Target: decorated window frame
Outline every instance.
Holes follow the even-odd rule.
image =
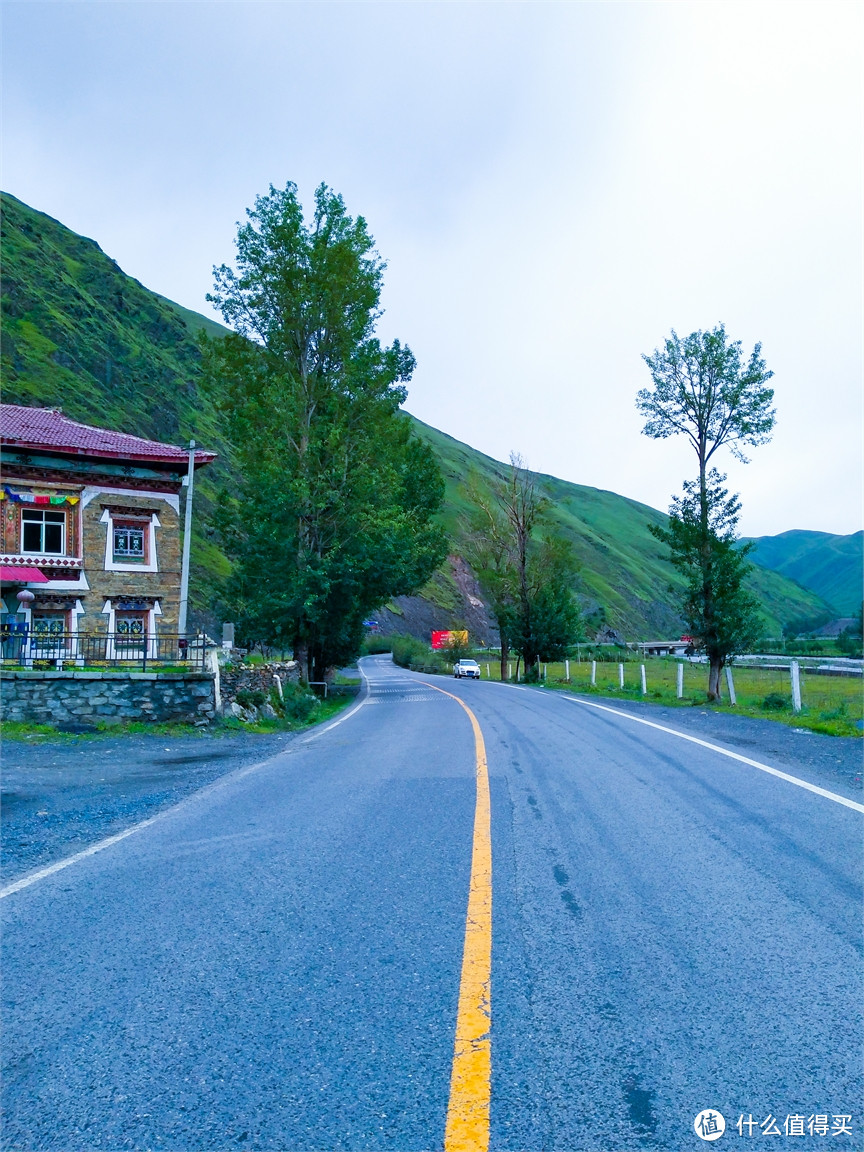
[[[2,551],[4,555],[13,555],[64,559],[80,558],[80,491],[60,490],[45,492],[4,484],[0,490],[2,509]],[[25,548],[25,524],[36,524],[35,516],[41,517],[44,527],[40,534],[41,542],[45,542],[44,513],[48,513],[54,525],[60,528],[62,550]]]
[[[112,519],[111,535],[112,539],[111,546],[112,558],[115,563],[132,563],[138,565],[146,565],[149,561],[149,551],[151,516],[145,517],[119,517]]]
[[[156,529],[162,526],[157,513],[151,509],[136,509],[105,506],[100,520],[106,527],[104,570],[116,572],[147,572],[154,573],[159,571],[157,551]],[[125,541],[127,549],[133,540],[140,540],[142,552],[139,559],[131,549],[125,552],[121,542]]]
[[[158,652],[157,621],[162,615],[160,600],[154,597],[130,598],[122,596],[104,601],[102,613],[106,618],[108,637],[106,643],[106,659],[116,659],[146,650],[150,658],[156,658]]]

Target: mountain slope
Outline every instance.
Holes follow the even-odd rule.
[[[211,406],[198,392],[201,358],[195,334],[203,326],[213,335],[226,329],[157,295],[126,275],[94,242],[67,229],[62,224],[5,193],[2,197],[2,357],[4,402],[24,405],[61,407],[70,418],[172,443],[181,443],[191,438],[220,454],[216,462],[201,473],[196,488],[196,528],[193,539],[192,581],[200,596],[208,600],[231,567],[204,529],[219,487],[231,477],[230,452],[221,435]]]
[[[218,490],[236,477],[236,468],[209,398],[200,390],[201,360],[196,338],[201,331],[217,337],[225,328],[152,292],[127,275],[94,243],[9,195],[2,194],[3,315],[2,354],[5,402],[62,408],[72,418],[170,442],[195,441],[220,455],[196,485],[196,527],[193,542],[193,599],[201,607],[211,604],[231,568],[208,524],[215,510]],[[553,514],[562,532],[571,539],[582,567],[578,590],[585,610],[636,640],[680,633],[675,590],[682,585],[646,524],[665,522],[665,514],[613,493],[542,476],[539,482],[554,505]],[[417,420],[416,430],[433,445],[447,482],[443,521],[450,531],[456,558],[444,565],[418,597],[400,599],[387,616],[392,624],[426,633],[431,620],[442,626],[464,619],[480,621],[479,591],[459,555],[465,505],[464,481],[470,472],[486,482],[505,466]],[[820,598],[776,572],[759,569],[753,583],[764,605],[768,630],[776,635],[787,620],[831,612]]]
[[[571,541],[581,567],[578,589],[583,607],[589,615],[603,608],[606,621],[629,640],[679,636],[682,624],[676,605],[684,582],[666,558],[665,549],[648,531],[648,524],[665,524],[665,513],[617,494],[539,474],[540,487],[553,504],[552,517],[562,534]],[[446,485],[444,520],[458,551],[463,532],[460,520],[468,510],[463,486],[471,472],[487,482],[496,474],[502,474],[507,466],[416,420],[417,430],[432,444],[444,473]],[[781,635],[784,624],[794,619],[831,611],[818,595],[771,571],[757,567],[750,585],[761,601],[768,634]]]
[[[864,532],[860,531],[849,535],[836,535],[817,531],[791,530],[777,535],[754,538],[756,547],[751,557],[763,567],[777,571],[820,596],[836,609],[839,616],[853,616],[860,610],[864,580]]]

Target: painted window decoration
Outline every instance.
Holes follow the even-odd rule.
[[[66,542],[66,516],[64,512],[56,512],[39,509],[23,509],[22,514],[22,552],[46,555],[64,555]]]
[[[113,521],[113,560],[125,563],[139,561],[147,563],[147,542],[149,534],[149,524],[139,521]]]
[[[134,611],[118,611],[115,616],[115,637],[117,646],[129,647],[138,646],[142,644],[147,635],[147,623],[145,613],[139,610]]]
[[[37,658],[56,658],[63,655],[67,644],[68,624],[67,612],[43,611],[34,611],[31,620],[31,653]]]
[[[34,635],[47,638],[61,634],[67,631],[67,614],[63,612],[34,612],[32,617],[31,630]]]

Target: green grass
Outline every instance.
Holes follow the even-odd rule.
[[[70,740],[79,739],[76,735],[69,733],[59,733],[56,728],[49,725],[24,723],[0,720],[0,739],[4,740],[21,741],[25,740],[39,742],[43,742],[48,739],[65,739]]]
[[[864,734],[858,724],[864,717],[864,687],[860,678],[814,676],[801,669],[802,712],[795,714],[791,707],[791,691],[788,673],[740,666],[732,668],[737,701],[734,707],[728,703],[725,675],[723,681],[724,702],[710,705],[706,698],[707,666],[684,663],[684,696],[680,701],[676,694],[677,661],[660,658],[647,658],[645,662],[647,694],[642,694],[639,668],[641,661],[625,661],[625,687],[619,688],[617,663],[597,663],[596,686],[591,686],[589,662],[570,661],[571,679],[569,685],[564,681],[565,669],[564,663],[551,663],[546,666],[545,687],[614,699],[640,700],[676,707],[698,707],[703,710],[726,712],[772,720],[794,727],[837,736],[860,737]],[[788,706],[778,711],[766,709],[763,703],[771,694],[788,700]],[[489,660],[490,679],[500,679],[499,666]],[[481,668],[486,678],[486,661],[481,659]]]

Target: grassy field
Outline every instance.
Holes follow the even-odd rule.
[[[789,725],[838,736],[862,736],[861,722],[864,717],[864,685],[861,678],[808,675],[806,669],[801,669],[802,712],[793,713],[790,680],[788,671],[743,667],[733,667],[733,681],[737,702],[734,708],[729,701],[725,675],[723,679],[723,702],[712,709],[776,720]],[[624,688],[620,688],[618,663],[597,662],[596,685],[591,684],[591,662],[570,661],[570,683],[565,682],[565,667],[562,662],[545,665],[547,687],[625,699],[638,699],[674,706],[706,706],[707,666],[683,662],[684,672],[683,697],[679,700],[676,694],[677,660],[663,658],[645,658],[647,694],[641,691],[640,662],[624,662]],[[498,664],[490,659],[488,663],[488,676],[493,679],[500,679]],[[487,674],[487,661],[481,656],[477,658],[485,678]]]

